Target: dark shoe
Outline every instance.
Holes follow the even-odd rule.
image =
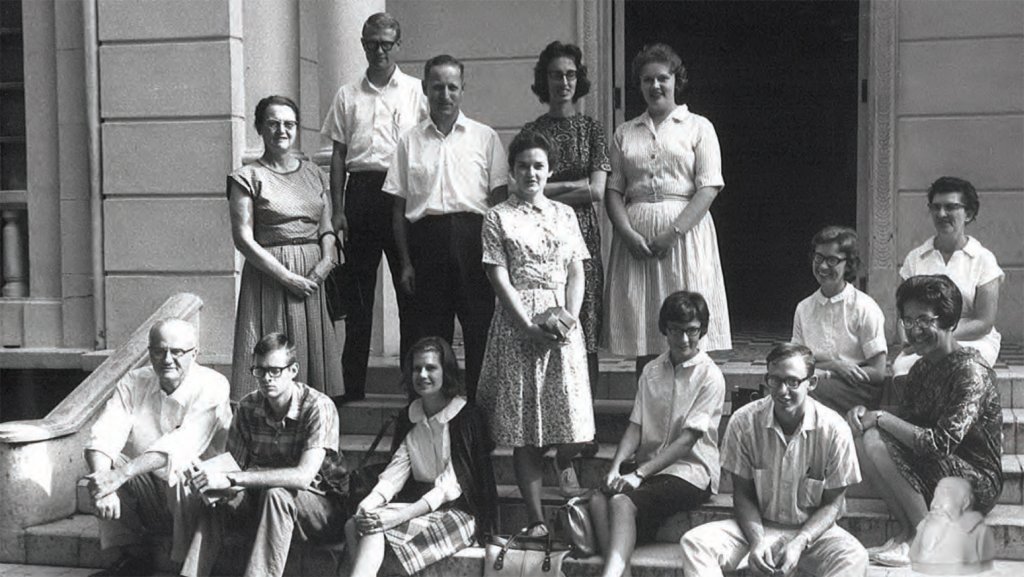
[[[584,446],[579,455],[583,458],[591,458],[595,457],[598,452],[600,448],[600,444],[595,440],[584,444]]]
[[[91,574],[91,577],[144,577],[154,575],[154,568],[152,559],[133,556],[125,555],[119,559],[109,568]]]

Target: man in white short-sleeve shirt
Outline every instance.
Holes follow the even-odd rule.
[[[195,362],[197,347],[194,327],[183,320],[171,319],[155,323],[149,333],[149,366],[132,370],[122,378],[93,427],[85,447],[85,459],[90,470],[89,489],[100,519],[101,548],[119,548],[122,554],[116,564],[97,575],[150,575],[153,569],[153,554],[147,549],[146,534],[163,532],[171,525],[174,537],[171,558],[180,561],[184,559],[201,503],[183,480],[182,474],[194,462],[223,452],[231,419],[228,381],[224,376]]]
[[[410,297],[415,338],[433,335],[452,340],[456,315],[463,332],[466,354],[465,367],[468,398],[474,398],[489,327],[494,308],[494,293],[483,269],[481,232],[483,216],[487,209],[505,198],[508,167],[504,150],[496,132],[492,128],[466,117],[460,109],[464,85],[464,66],[452,56],[441,55],[428,60],[424,68],[423,88],[430,107],[430,117],[400,137],[383,189],[394,196],[393,227],[401,265],[399,287]]]
[[[689,530],[681,540],[685,575],[713,576],[734,570],[745,560],[762,574],[791,574],[796,566],[813,575],[843,577],[866,575],[868,554],[856,538],[836,524],[843,511],[846,488],[861,481],[852,435],[842,416],[807,396],[816,384],[813,353],[801,344],[782,344],[773,349],[767,357],[768,372],[766,379],[770,395],[740,408],[730,419],[722,449],[722,467],[733,475],[735,519],[709,523]]]
[[[393,60],[401,48],[401,30],[399,22],[388,13],[372,14],[363,25],[361,42],[368,65],[364,77],[339,89],[323,123],[321,134],[333,142],[331,166],[331,188],[335,231],[344,237],[345,263],[335,271],[342,310],[335,315],[345,314],[346,334],[342,359],[347,401],[364,399],[377,276],[382,254],[386,256],[396,290],[400,330],[400,350],[403,361],[410,346],[408,300],[397,285],[400,271],[391,222],[394,198],[381,189],[400,135],[427,118],[428,107],[419,80],[402,72]]]

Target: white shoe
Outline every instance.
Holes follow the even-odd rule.
[[[873,558],[869,556],[869,558],[874,564],[890,567],[901,567],[910,565],[909,553],[910,545],[908,542],[902,542],[887,550],[875,554]]]
[[[867,548],[866,550],[869,554],[869,558],[872,556],[889,549],[896,545],[895,537],[890,537],[886,542],[881,545]]]

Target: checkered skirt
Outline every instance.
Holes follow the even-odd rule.
[[[407,575],[411,575],[440,560],[444,559],[473,544],[476,527],[474,517],[466,512],[454,507],[443,507],[425,515],[417,517],[384,532],[386,540]],[[407,504],[396,503],[387,505],[388,508],[402,508]]]

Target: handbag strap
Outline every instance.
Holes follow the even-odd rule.
[[[542,520],[525,527],[515,534],[511,536],[502,548],[495,560],[493,566],[494,570],[499,571],[503,568],[505,556],[516,540],[527,535],[534,527],[546,525]],[[548,531],[545,547],[545,557],[542,565],[542,569],[545,573],[551,569],[551,553],[553,541],[552,534]]]
[[[360,468],[364,467],[377,448],[380,442],[390,426],[397,418],[397,413],[394,413],[385,420],[373,441],[368,449],[361,459],[358,466]]]

